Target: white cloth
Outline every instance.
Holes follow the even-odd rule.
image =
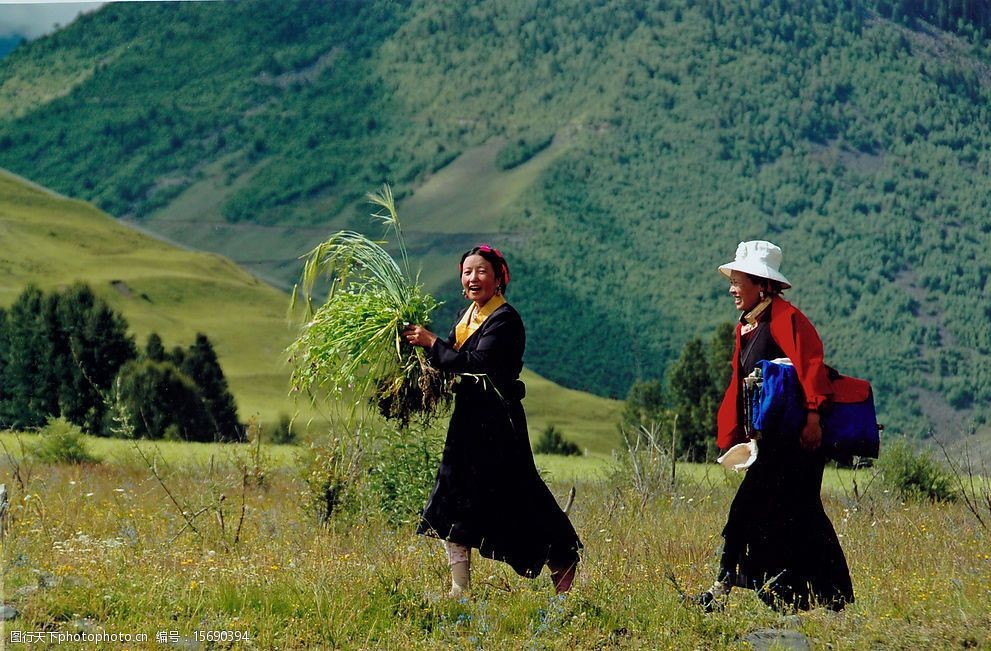
[[[755,439],[732,446],[726,453],[717,458],[717,462],[727,469],[736,471],[745,470],[751,466],[756,460],[758,453],[758,447]]]

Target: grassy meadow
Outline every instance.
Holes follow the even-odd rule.
[[[762,629],[796,630],[808,638],[813,648],[850,649],[991,648],[991,562],[987,534],[962,504],[902,503],[870,481],[870,472],[861,471],[856,496],[843,481],[826,481],[825,502],[851,566],[857,601],[840,614],[819,610],[786,616],[768,609],[750,592],[734,591],[725,610],[708,616],[683,605],[669,575],[687,590],[699,590],[713,578],[720,532],[737,479],[714,467],[680,467],[677,488],[654,496],[642,506],[623,481],[604,479],[609,464],[581,459],[550,466],[550,485],[560,498],[573,483],[578,489],[572,517],[585,545],[579,578],[569,597],[555,597],[546,574],[533,581],[519,578],[503,565],[475,557],[472,593],[458,602],[446,599],[447,563],[438,542],[415,536],[411,525],[390,527],[363,488],[323,527],[306,507],[309,488],[294,466],[294,448],[263,446],[257,456],[251,447],[139,443],[152,466],[142,460],[132,442],[86,440],[105,461],[87,466],[41,466],[21,457],[13,433],[0,437],[11,454],[0,467],[11,498],[4,548],[3,600],[21,613],[3,631],[33,631],[148,634],[148,642],[91,644],[84,648],[165,648],[155,642],[156,631],[178,632],[178,648],[531,649],[747,648],[746,635]],[[194,639],[198,631],[228,631],[249,636],[250,642],[205,644]]]

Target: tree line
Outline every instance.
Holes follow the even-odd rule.
[[[41,427],[51,417],[62,417],[94,435],[109,436],[115,431],[110,405],[116,402],[126,410],[137,437],[198,441],[236,441],[244,439],[244,429],[237,419],[236,405],[208,336],[198,333],[193,345],[166,350],[158,333],[151,333],[143,350],[138,350],[125,319],[83,283],[47,294],[35,286],[28,286],[7,310],[0,308],[0,428],[27,429]]]
[[[676,362],[670,366],[664,380],[654,379],[639,379],[634,382],[627,395],[620,421],[620,431],[624,442],[632,443],[636,437],[643,437],[643,429],[653,429],[661,433],[660,440],[667,440],[666,432],[675,431],[675,455],[690,461],[704,461],[715,453],[717,411],[732,374],[732,354],[735,339],[734,324],[728,322],[719,325],[707,341],[698,335],[685,344]]]

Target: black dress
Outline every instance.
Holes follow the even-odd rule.
[[[820,605],[838,610],[855,600],[847,563],[833,527],[824,510],[820,495],[825,459],[821,450],[811,453],[800,448],[798,432],[763,432],[759,441],[757,459],[747,471],[732,503],[723,534],[725,539],[720,578],[738,586],[757,590],[760,598],[775,608],[806,609]],[[785,356],[770,334],[770,310],[766,310],[758,326],[741,340],[740,379],[750,373],[757,362]]]
[[[520,576],[536,577],[546,563],[557,569],[577,563],[581,543],[570,521],[536,471],[529,441],[526,420],[521,401],[525,390],[519,378],[525,344],[525,330],[518,312],[506,303],[495,310],[457,351],[454,347],[454,332],[446,341],[438,339],[429,351],[430,362],[438,369],[461,374],[485,375],[480,377],[461,376],[455,390],[455,404],[436,481],[417,532],[478,549],[483,556],[508,563]]]

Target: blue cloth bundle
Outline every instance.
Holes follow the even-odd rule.
[[[836,374],[831,379],[834,391],[833,400],[820,416],[823,434],[822,445],[827,455],[842,462],[848,462],[852,456],[878,458],[880,439],[872,390],[868,381]],[[797,436],[805,424],[806,414],[804,395],[795,370],[791,363],[763,360],[757,364],[763,378],[759,390],[750,392],[751,421],[754,429],[763,432],[777,432],[784,436]]]

